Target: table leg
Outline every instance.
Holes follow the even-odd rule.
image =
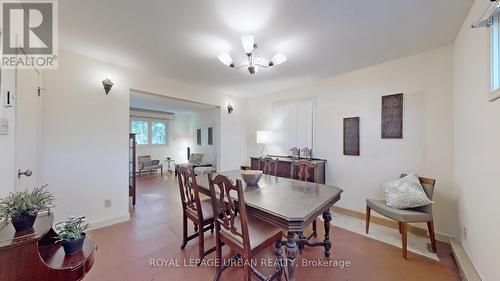
[[[325,232],[324,241],[324,246],[325,252],[324,250],[325,257],[329,257],[330,255],[331,244],[329,234],[330,236],[330,228],[331,224],[330,223],[332,219],[332,216],[329,210],[328,210],[323,213],[324,225]]]
[[[298,232],[299,246],[298,244],[300,254],[302,254],[302,250],[304,249],[304,244],[301,243],[308,240],[307,239],[304,235],[302,231],[300,232]]]
[[[286,262],[288,273],[288,281],[295,281],[295,259],[297,255],[298,251],[298,247],[296,242],[297,240],[297,234],[294,232],[289,231],[287,237],[288,239],[286,243],[286,247],[285,249],[287,257],[287,264]]]

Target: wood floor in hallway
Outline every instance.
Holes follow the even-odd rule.
[[[176,178],[170,175],[162,177],[154,175],[139,178],[137,204],[132,212],[130,221],[91,231],[88,235],[97,242],[98,248],[94,266],[84,281],[107,281],[200,280],[213,280],[216,269],[212,264],[215,258],[215,252],[206,257],[206,264],[198,267],[194,264],[198,253],[198,239],[190,241],[184,250],[180,249],[182,238],[182,212]],[[322,248],[306,248],[297,259],[296,279],[307,281],[336,280],[343,281],[402,281],[461,280],[448,244],[438,243],[438,255],[442,261],[438,262],[409,252],[409,260],[404,260],[401,256],[401,249],[333,226],[333,253],[329,260],[324,258]],[[260,270],[268,275],[274,268],[263,263],[274,257],[272,248],[261,254],[256,261]],[[243,280],[242,270],[237,267],[232,267],[223,273],[222,280]],[[214,235],[205,232],[207,250],[214,245]],[[225,248],[223,253],[226,258],[232,254]],[[317,239],[323,236],[321,230]],[[194,231],[191,224],[190,231]]]

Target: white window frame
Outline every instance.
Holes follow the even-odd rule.
[[[148,146],[156,147],[161,146],[168,146],[169,144],[169,138],[168,140],[169,132],[169,124],[168,120],[161,119],[147,118],[143,118],[131,117],[129,123],[129,131],[131,131],[133,121],[140,121],[147,122],[148,133],[147,140],[147,144],[137,144],[137,146],[145,147]],[[153,133],[152,128],[152,124],[153,122],[160,123],[164,123],[165,125],[165,144],[153,144],[152,141],[152,135]]]
[[[489,101],[494,101],[500,98],[500,14],[498,12],[492,16],[490,29],[491,35],[491,58],[490,56],[491,64],[491,81],[490,90]]]

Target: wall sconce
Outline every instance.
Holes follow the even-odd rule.
[[[110,91],[113,85],[113,81],[112,83],[110,76],[106,77],[106,79],[102,81],[102,83],[106,94],[107,96]]]
[[[228,114],[231,114],[232,113],[234,109],[232,104],[231,103],[230,101],[227,105]]]

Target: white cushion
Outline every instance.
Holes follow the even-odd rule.
[[[386,199],[386,205],[393,208],[404,209],[414,208],[428,205],[434,203],[434,202],[429,199],[420,183],[418,176],[414,172],[402,178],[386,183],[382,186],[384,190]]]

